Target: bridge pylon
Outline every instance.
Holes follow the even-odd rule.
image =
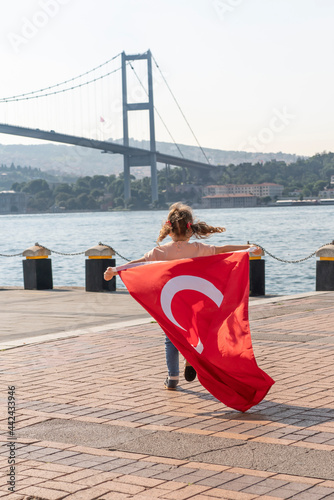
[[[152,57],[149,49],[146,53],[134,55],[128,55],[122,52],[122,86],[123,130],[123,142],[124,146],[129,147],[129,130],[128,111],[148,110],[149,114],[150,150],[144,155],[136,155],[124,154],[124,190],[125,204],[131,196],[130,179],[130,168],[134,166],[151,166],[151,182],[152,202],[157,201],[158,197],[157,166],[157,162],[154,119],[153,85],[152,70]],[[128,102],[127,81],[126,66],[128,61],[134,60],[147,60],[148,90],[148,101],[131,103]]]

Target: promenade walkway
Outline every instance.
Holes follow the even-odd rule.
[[[250,301],[250,321],[254,350],[258,364],[277,381],[264,401],[244,414],[228,408],[214,398],[196,381],[188,383],[182,379],[178,391],[164,391],[163,384],[166,373],[162,332],[156,323],[124,292],[95,294],[79,289],[65,289],[50,291],[0,290],[0,349],[1,397],[0,497],[12,500],[95,500],[151,499],[178,500],[215,500],[334,499],[334,292],[321,292],[292,297],[257,298]],[[8,386],[15,386],[15,492],[8,491],[10,449],[8,445]]]

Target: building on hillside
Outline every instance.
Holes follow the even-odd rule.
[[[261,198],[269,196],[273,198],[282,196],[284,186],[278,184],[272,183],[262,183],[260,184],[244,184],[212,185],[204,187],[203,191],[205,196],[213,195],[234,194],[246,194],[255,196]]]
[[[203,208],[236,208],[255,207],[257,203],[257,197],[250,194],[214,194],[202,197]]]
[[[27,195],[24,193],[12,191],[0,191],[0,213],[26,213],[27,205]]]
[[[210,186],[206,186],[203,188],[203,192],[205,196],[212,196],[229,194],[229,190],[228,186],[224,185],[208,185]]]
[[[322,191],[319,191],[318,196],[321,198],[334,198],[334,188],[328,188]]]

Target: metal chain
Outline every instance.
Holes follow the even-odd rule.
[[[70,253],[61,252],[50,249],[47,247],[36,242],[36,246],[38,246],[52,253],[65,256],[74,256],[81,255],[85,254],[85,251]],[[100,242],[99,245],[102,245],[108,247],[118,256],[126,261],[130,262],[131,260],[123,256],[112,247],[109,245]],[[0,252],[0,257],[11,257],[22,256],[22,252],[15,254],[1,254]]]
[[[21,253],[13,254],[1,254],[0,252],[0,257],[11,257],[22,256],[22,251]]]
[[[101,245],[105,246],[109,248],[117,255],[121,258],[128,262],[132,261],[130,260],[132,259],[129,259],[123,256],[119,253],[112,247],[111,246],[104,243],[99,242],[99,245]]]
[[[294,264],[302,262],[307,260],[315,255],[318,250],[315,251],[309,255],[307,257],[295,260],[285,260],[275,256],[268,251],[263,247],[260,245],[256,243],[250,243],[257,246],[263,250],[266,254],[278,261],[285,263],[289,263]],[[331,245],[334,243],[332,242],[324,245],[321,246],[324,246]]]
[[[318,250],[315,251],[306,257],[300,259],[294,260],[286,260],[275,256],[259,244],[255,243],[248,243],[254,245],[260,248],[268,255],[279,262],[286,263],[296,264],[307,260],[314,256]],[[39,246],[55,254],[66,256],[75,256],[85,254],[85,251],[70,253],[61,252],[50,249],[36,242],[36,246]],[[109,248],[117,255],[125,261],[129,262],[132,260],[127,258],[122,255],[109,245],[99,242],[99,245],[105,246]],[[13,257],[22,256],[23,252],[15,254],[4,254],[0,253],[0,257]],[[321,246],[333,245],[334,241]]]
[[[85,254],[85,251],[73,253],[69,253],[61,252],[53,250],[52,250],[48,248],[43,245],[41,245],[38,243],[36,243],[36,246],[40,246],[40,247],[45,249],[51,252],[52,253],[65,256],[73,256]]]

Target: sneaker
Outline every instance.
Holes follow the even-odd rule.
[[[167,377],[164,383],[165,388],[169,390],[175,390],[177,386],[179,381],[178,378],[174,379],[170,377],[167,376]]]
[[[197,374],[195,369],[187,362],[185,362],[184,371],[184,377],[186,381],[190,382],[194,380],[195,380]]]

